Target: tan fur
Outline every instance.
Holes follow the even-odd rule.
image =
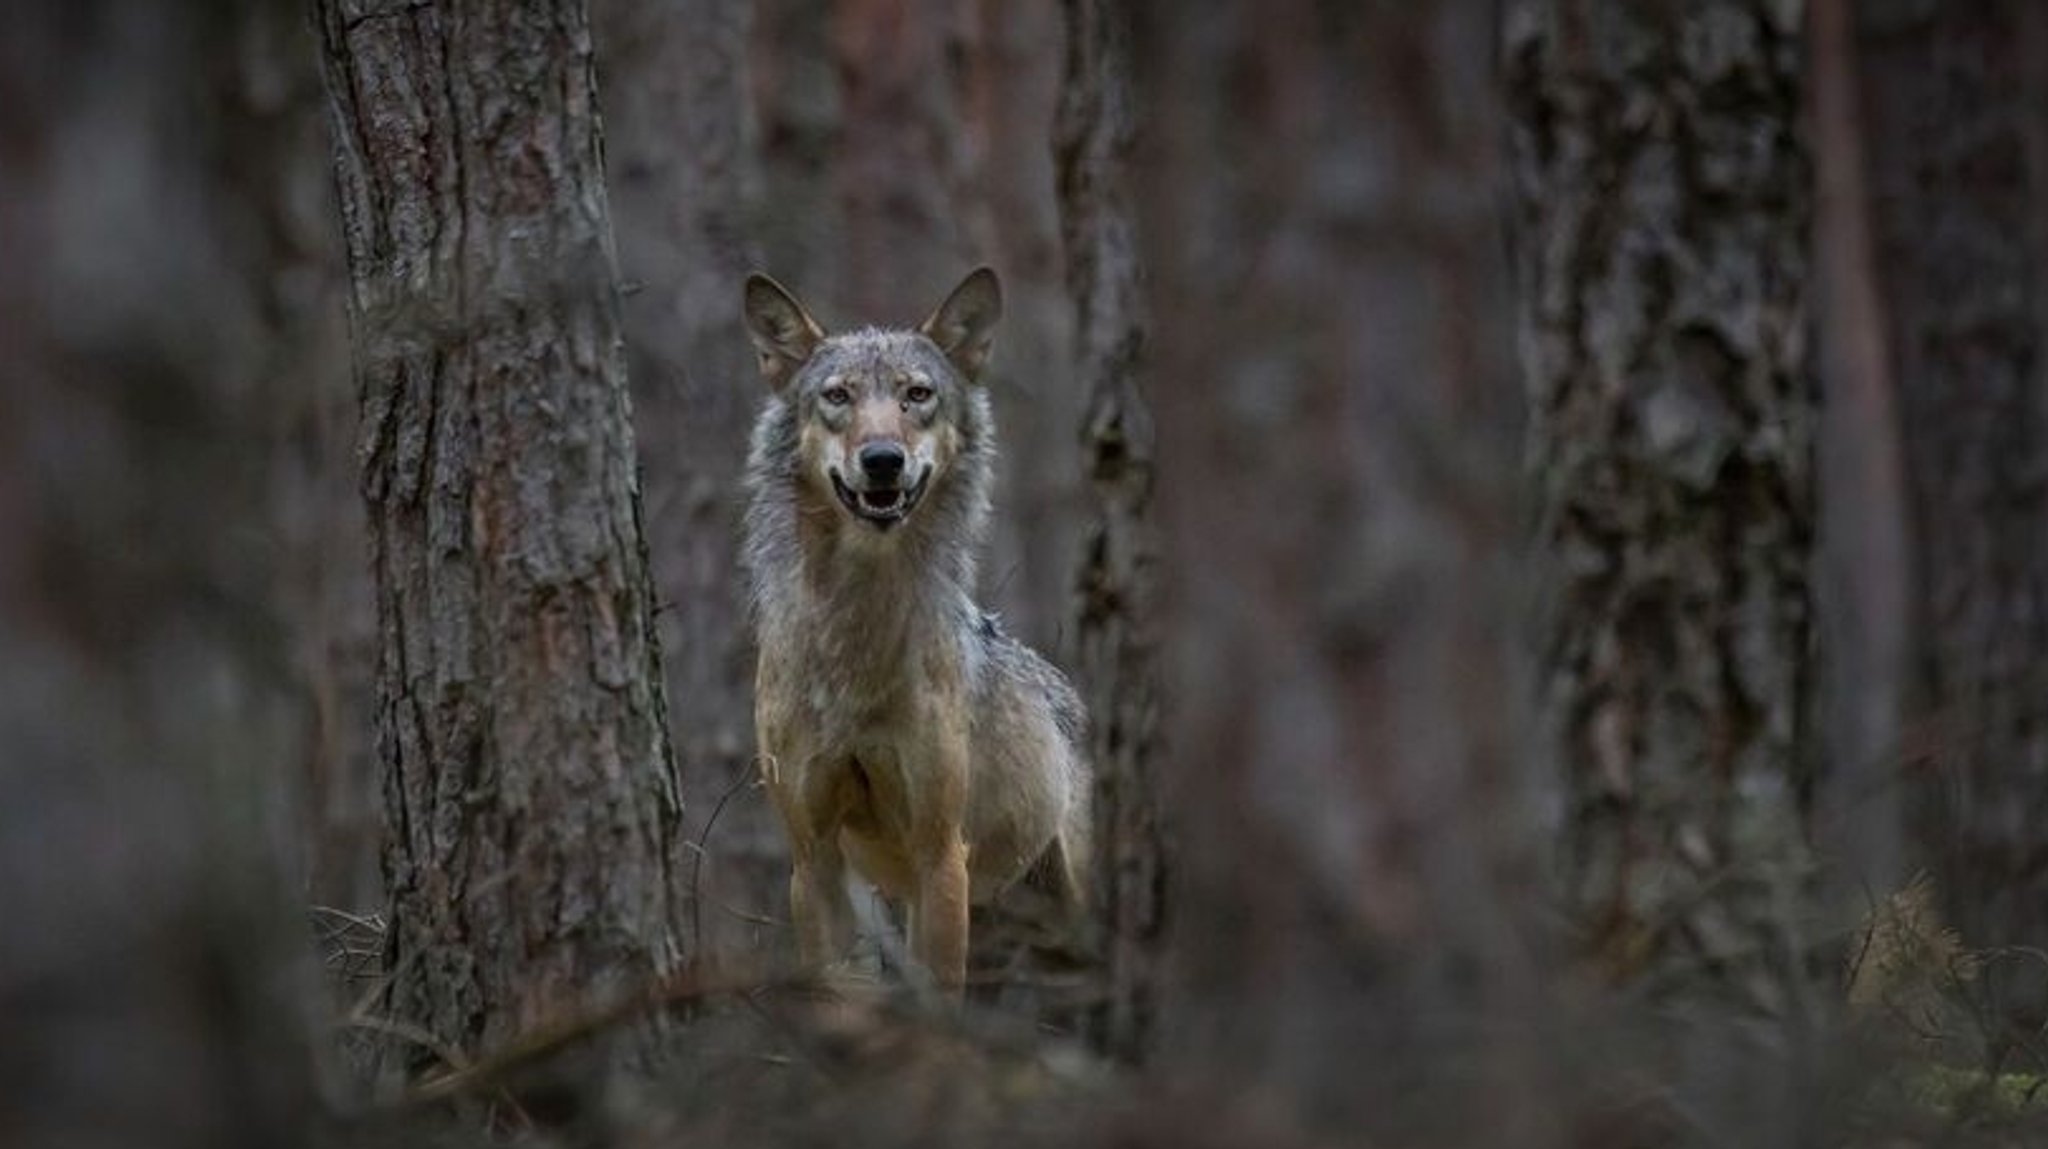
[[[804,961],[822,965],[846,954],[854,919],[844,880],[849,868],[907,907],[911,954],[953,993],[965,982],[969,902],[988,901],[1050,854],[1061,898],[1078,915],[1088,844],[1089,774],[1080,753],[1080,704],[1059,672],[1006,634],[972,602],[973,554],[983,529],[992,456],[987,396],[976,381],[1000,301],[992,274],[972,275],[919,331],[827,335],[785,292],[758,276],[747,288],[747,316],[774,396],[758,424],[750,463],[747,562],[753,575],[758,651],[756,720],[764,777],[792,847],[791,905]],[[880,442],[902,447],[922,494],[899,519],[879,525],[863,518],[840,490],[863,485],[855,462],[863,446]]]

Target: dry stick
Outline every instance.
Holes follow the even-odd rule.
[[[783,919],[770,915],[743,910],[721,901],[714,901],[714,905],[722,912],[735,919],[749,924],[776,929],[785,928],[790,924]]]
[[[701,924],[701,875],[709,839],[727,803],[739,790],[756,781],[757,773],[741,773],[721,794],[697,839],[691,846],[694,853],[690,897],[692,938],[700,959],[705,948]],[[762,759],[758,755],[755,760],[756,771]]]
[[[418,1083],[402,1098],[399,1108],[410,1108],[447,1099],[492,1082],[508,1072],[581,1040],[650,1012],[686,1002],[727,994],[744,995],[763,990],[804,988],[813,983],[799,979],[712,981],[688,973],[660,980],[644,993],[626,996],[597,1009],[536,1026],[502,1048],[466,1066]]]
[[[748,990],[734,995],[743,1007],[765,1025],[790,1042],[802,1053],[807,1064],[820,1072],[839,1079],[842,1075],[837,1067],[816,1056],[809,1050],[804,1048],[801,1036],[783,1019],[761,1005],[757,999],[759,991]]]
[[[353,1013],[340,1023],[344,1028],[362,1029],[385,1034],[410,1042],[427,1050],[449,1067],[451,1073],[468,1072],[472,1067],[470,1060],[458,1049],[441,1041],[423,1028],[400,1020],[362,1013]]]
[[[1864,926],[1859,929],[1860,939],[1855,953],[1846,965],[1845,976],[1845,985],[1854,986],[1867,960],[1876,935],[1874,921],[1880,904],[1873,890],[1866,881],[1861,884],[1865,903],[1863,918]]]
[[[2048,952],[2032,946],[2016,945],[1996,947],[1950,957],[1949,975],[1952,987],[1968,1002],[1964,977],[1956,968],[1959,960],[1974,958],[1979,961],[1977,981],[1980,987],[1979,1000],[1970,1001],[1974,1019],[1982,1033],[1990,1037],[1997,1027],[1992,1018],[1998,1011],[1997,992],[1992,983],[1994,969],[2003,958],[2025,958],[2048,966]],[[2011,1033],[2011,1045],[2021,1046],[2032,1057],[2036,1071],[2044,1064],[2042,1047],[2035,1039],[2048,1033],[2048,1021],[2029,1033]],[[1986,1078],[1993,1081],[2001,1075],[2012,1054],[2010,1045],[1993,1042],[1999,1056],[1987,1069]],[[2030,1101],[2048,1082],[2039,1079],[2026,1092]]]
[[[582,1040],[650,1012],[687,1002],[730,994],[771,1025],[791,1035],[790,1027],[761,1009],[756,997],[764,992],[816,990],[822,986],[815,978],[802,977],[721,981],[685,974],[658,981],[647,992],[622,998],[606,1006],[535,1027],[504,1047],[472,1062],[415,1027],[365,1015],[351,1020],[350,1024],[386,1032],[420,1043],[451,1066],[450,1071],[418,1083],[402,1097],[396,1108],[408,1109],[443,1101],[475,1089],[491,1087],[505,1074]],[[1071,988],[1089,979],[1078,979],[1062,987],[1057,980],[1042,983],[1049,988]]]

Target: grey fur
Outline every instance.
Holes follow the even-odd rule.
[[[1078,909],[1089,846],[1091,781],[1085,758],[1085,713],[1078,695],[1057,668],[1009,635],[973,601],[977,555],[986,535],[995,460],[993,417],[986,389],[964,376],[958,362],[920,331],[866,329],[820,339],[802,361],[763,366],[774,387],[755,424],[747,463],[743,555],[761,661],[758,713],[764,761],[788,827],[796,797],[856,776],[855,800],[879,807],[823,829],[827,841],[806,844],[791,825],[793,852],[823,855],[823,861],[798,856],[792,896],[802,907],[806,866],[837,867],[840,845],[854,869],[892,895],[908,897],[905,867],[917,864],[888,848],[891,786],[914,788],[930,782],[914,750],[930,708],[916,696],[934,681],[964,683],[968,753],[966,837],[971,898],[985,902],[1050,855],[1071,909]],[[930,381],[953,452],[916,508],[895,529],[880,533],[834,505],[806,456],[805,431],[827,386],[870,388],[909,376]],[[832,899],[830,874],[811,887],[811,898]]]
[[[965,382],[930,340],[914,332],[870,328],[826,338],[785,388],[771,395],[754,426],[744,486],[748,496],[741,563],[748,573],[757,628],[779,608],[778,592],[794,588],[803,565],[795,522],[801,461],[799,442],[803,416],[828,378],[912,367],[924,371],[939,384],[941,413],[960,433],[962,446],[947,482],[933,491],[904,528],[901,544],[904,573],[934,579],[935,601],[971,601],[979,552],[986,538],[995,463],[993,415],[985,388]]]

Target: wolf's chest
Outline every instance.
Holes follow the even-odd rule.
[[[855,750],[858,743],[891,742],[926,718],[937,699],[956,696],[966,673],[958,652],[948,643],[909,627],[895,631],[816,623],[764,637],[761,690],[777,695],[778,708],[820,749]]]

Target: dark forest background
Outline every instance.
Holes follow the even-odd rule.
[[[1012,0],[84,0],[16,5],[0,43],[0,1112],[4,1146],[902,1144],[1711,1146],[2041,1144],[2048,1131],[2048,469],[2048,10],[2024,0],[1269,0],[1255,4]],[[750,643],[734,557],[740,463],[761,391],[739,316],[740,282],[758,268],[796,289],[828,327],[914,323],[977,263],[1000,270],[1007,303],[990,378],[1003,456],[984,602],[1073,675],[1092,708],[1102,847],[1090,944],[1055,953],[980,919],[969,1008],[934,1012],[908,992],[830,993],[791,970],[783,843],[754,774]]]

